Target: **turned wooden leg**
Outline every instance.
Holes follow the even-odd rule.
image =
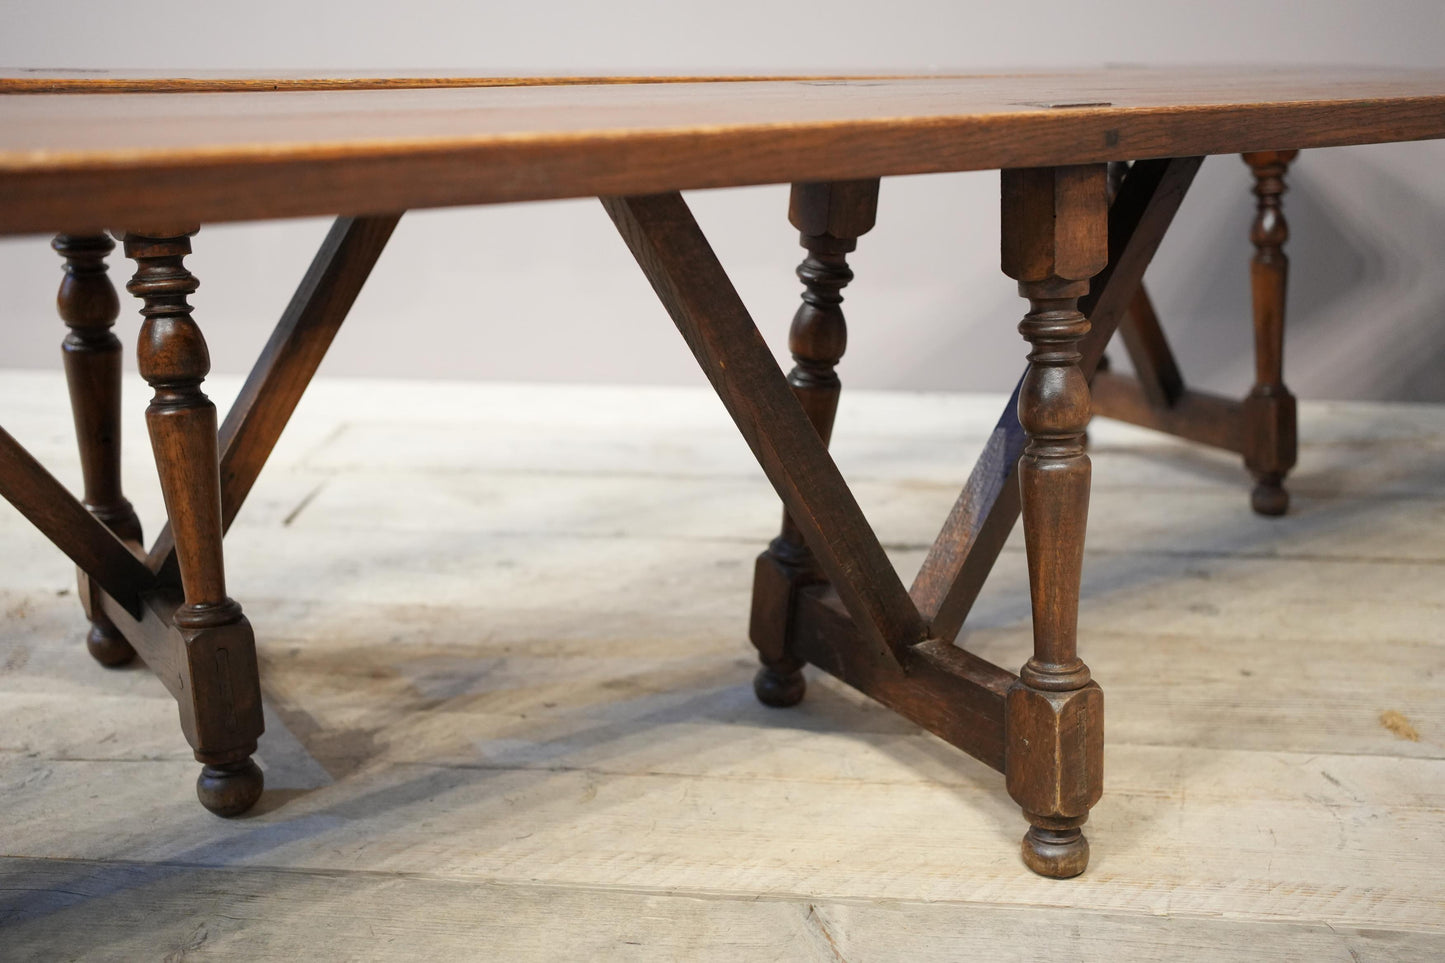
[[[857,238],[872,228],[875,218],[879,183],[878,179],[833,183],[803,183],[792,185],[789,220],[801,232],[800,244],[809,252],[796,271],[805,288],[790,329],[789,348],[796,363],[787,380],[825,445],[830,437],[841,386],[835,368],[846,348],[846,324],[841,308],[842,290],[854,277],[845,258],[856,247]],[[794,595],[800,587],[826,580],[795,522],[785,511],[780,534],[757,560],[750,633],[762,664],[753,683],[758,700],[774,708],[796,705],[804,696],[803,662],[791,653],[788,642]]]
[[[1275,516],[1285,514],[1290,499],[1282,481],[1295,463],[1297,454],[1296,401],[1283,382],[1283,351],[1288,260],[1282,248],[1288,238],[1288,227],[1282,211],[1282,196],[1286,189],[1285,174],[1297,150],[1247,153],[1242,156],[1255,176],[1256,215],[1250,234],[1255,250],[1251,266],[1251,279],[1256,359],[1256,383],[1243,404],[1245,463],[1257,482],[1250,501],[1258,514]]]
[[[1030,344],[1029,367],[1019,391],[1018,413],[1028,441],[1018,469],[1032,604],[1034,651],[1006,698],[1006,786],[1030,824],[1022,845],[1023,860],[1038,874],[1061,878],[1077,875],[1087,867],[1089,849],[1081,827],[1102,792],[1102,693],[1077,653],[1077,614],[1090,483],[1090,463],[1082,442],[1090,413],[1088,383],[1081,369],[1079,343],[1091,326],[1076,305],[1089,288],[1089,280],[1108,263],[1106,168],[1101,164],[1047,169],[1004,170],[1002,177],[1003,270],[1017,281],[1031,308],[1018,329]]]
[[[107,274],[106,256],[114,249],[114,242],[104,233],[57,235],[51,245],[64,259],[64,275],[57,296],[58,313],[70,330],[63,342],[63,357],[81,463],[85,507],[122,539],[139,547],[142,537],[141,526],[132,506],[122,493],[120,466],[121,343],[111,330],[120,310],[117,294]],[[92,617],[86,647],[99,663],[113,667],[131,662],[136,653],[97,604],[86,606]],[[81,591],[89,591],[91,582],[81,579]]]
[[[168,515],[174,535],[183,600],[172,618],[183,639],[190,706],[182,706],[182,720],[198,761],[204,765],[196,789],[203,806],[221,816],[243,814],[260,797],[263,775],[251,758],[262,730],[260,697],[253,634],[238,604],[227,596],[223,565],[221,508],[216,409],[200,388],[210,366],[207,347],[186,298],[199,284],[183,264],[194,228],[158,233],[126,233],[125,251],[138,267],[126,289],[144,301],[138,355],[141,374],[155,391],[146,416]]]

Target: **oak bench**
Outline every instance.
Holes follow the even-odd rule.
[[[754,689],[768,706],[790,706],[803,698],[805,663],[829,672],[1003,773],[1029,824],[1021,852],[1028,867],[1047,876],[1076,876],[1089,859],[1082,827],[1102,791],[1103,694],[1077,653],[1076,620],[1090,477],[1084,437],[1092,410],[1241,453],[1256,482],[1252,505],[1263,515],[1287,510],[1283,481],[1295,458],[1294,400],[1281,378],[1287,231],[1280,207],[1286,170],[1298,149],[1445,137],[1445,72],[1383,69],[1125,69],[1005,74],[781,78],[653,78],[196,74],[185,76],[0,70],[0,234],[51,233],[65,269],[58,303],[85,490],[76,500],[12,437],[0,429],[0,492],[78,565],[92,655],[109,666],[140,655],[178,701],[183,730],[201,764],[200,802],[221,816],[245,813],[263,791],[253,755],[263,728],[253,634],[224,579],[222,539],[404,210],[597,195],[786,506],[781,533],[757,559],[750,633],[761,662]],[[981,169],[1001,170],[1002,266],[1029,305],[1019,329],[1031,350],[1019,385],[911,587],[901,581],[826,450],[838,397],[849,254],[875,221],[881,176]],[[1187,390],[1140,280],[1205,155],[1241,152],[1256,176],[1257,215],[1252,228],[1257,380],[1243,402]],[[200,223],[340,214],[223,424],[201,388],[210,363],[187,297],[199,283],[183,263]],[[807,253],[797,271],[804,288],[789,340],[796,367],[782,373],[678,192],[760,183],[791,183],[790,218]],[[106,273],[110,229],[137,267],[127,289],[143,303],[138,365],[155,393],[146,414],[169,521],[148,551],[119,479],[120,343],[111,330],[120,304]],[[1021,513],[1033,601],[1034,653],[1016,676],[955,644],[976,595]],[[1103,350],[1117,329],[1137,375],[1111,372]]]

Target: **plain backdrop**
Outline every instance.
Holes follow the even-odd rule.
[[[1445,5],[1438,0],[1279,2],[1264,0],[951,3],[934,0],[686,3],[627,0],[593,3],[375,2],[55,2],[0,0],[0,64],[17,67],[146,68],[329,68],[592,72],[947,70],[1116,63],[1367,64],[1441,66],[1445,59]],[[595,200],[409,213],[405,217],[322,370],[326,374],[545,381],[701,384],[703,379]],[[1311,151],[1296,162],[1286,203],[1292,231],[1287,377],[1302,397],[1445,401],[1445,271],[1445,144],[1422,143]],[[1024,306],[998,268],[997,173],[889,178],[882,187],[878,225],[852,258],[857,278],[846,294],[851,346],[841,372],[847,385],[918,390],[1008,390],[1021,370],[1025,347],[1014,329]],[[1237,156],[1208,160],[1147,279],[1190,381],[1234,395],[1246,391],[1252,371],[1248,292],[1250,176]],[[218,372],[247,369],[328,226],[322,219],[204,227],[189,263],[203,285],[193,300]],[[765,334],[782,353],[799,286],[792,272],[802,253],[786,220],[787,188],[778,186],[694,193],[689,200]],[[62,329],[52,309],[60,262],[41,237],[0,240],[0,367],[57,367]],[[129,345],[139,321],[129,301],[118,330]]]

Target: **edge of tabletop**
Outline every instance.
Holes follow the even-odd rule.
[[[809,181],[845,180],[896,175],[1043,166],[1445,138],[1445,97],[1439,94],[1321,100],[1204,103],[1172,106],[1081,106],[1065,110],[1034,107],[974,113],[586,129],[222,144],[102,150],[0,150],[0,234],[41,233],[99,224],[230,221],[340,214],[385,213],[410,209]]]

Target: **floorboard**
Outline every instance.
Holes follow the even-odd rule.
[[[194,803],[192,762],[168,695],[145,670],[105,671],[87,659],[70,565],[11,510],[0,512],[0,958],[827,960],[1433,960],[1445,958],[1445,526],[1445,408],[1304,403],[1294,513],[1275,521],[1248,512],[1248,482],[1235,459],[1106,422],[1091,430],[1095,480],[1081,614],[1081,646],[1108,698],[1106,794],[1089,823],[1095,858],[1084,878],[1064,883],[1032,877],[1016,856],[1023,822],[996,774],[831,679],[812,675],[806,702],[785,713],[755,703],[745,631],[752,558],[776,526],[779,508],[719,404],[701,390],[322,381],[315,386],[228,538],[228,581],[257,630],[268,725],[259,755],[269,790],[251,818],[221,822]],[[911,577],[992,425],[1002,398],[847,392],[840,410],[835,454],[898,567]],[[61,378],[15,371],[0,379],[5,424],[66,483],[79,480]],[[1011,541],[960,640],[983,657],[1013,667],[1029,650],[1023,551]],[[161,502],[144,443],[144,393],[127,384],[125,484],[153,533]],[[1388,710],[1409,721],[1415,741],[1381,722]],[[223,377],[208,386],[222,406],[237,384]]]

